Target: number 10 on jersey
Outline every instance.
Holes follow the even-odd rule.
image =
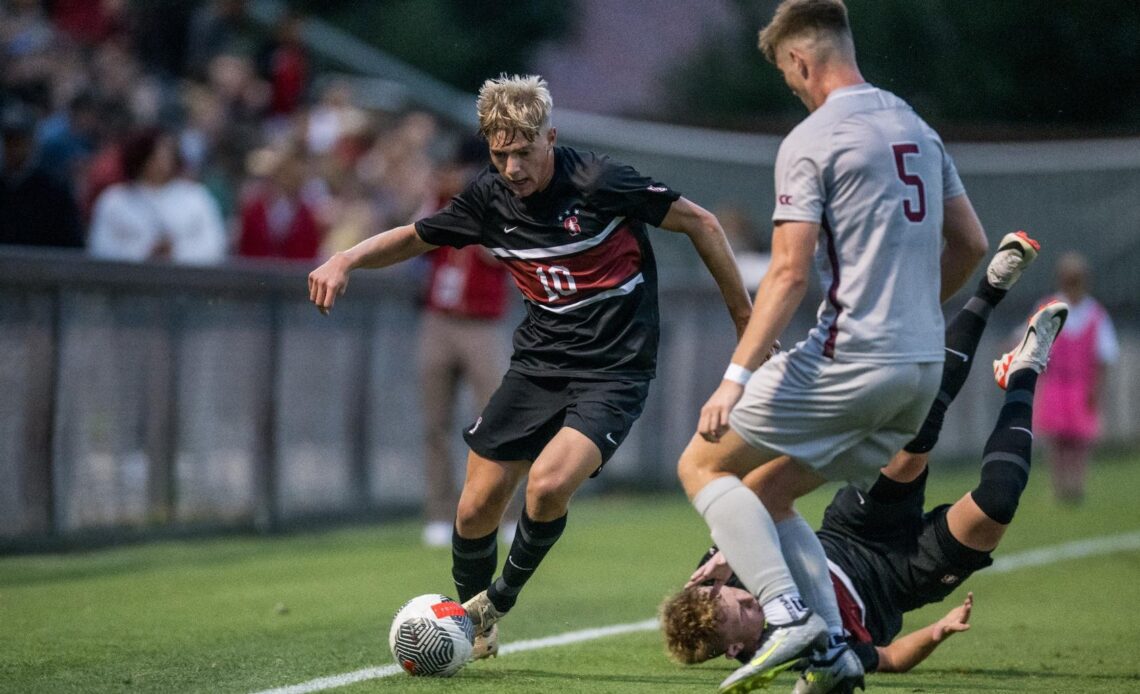
[[[548,300],[552,302],[564,297],[575,294],[577,290],[575,281],[569,269],[563,266],[536,267],[537,275],[547,295]]]

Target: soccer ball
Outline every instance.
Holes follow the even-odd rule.
[[[441,594],[426,594],[411,599],[401,607],[394,617],[389,634],[389,646],[396,661],[409,675],[422,676],[450,677],[460,670],[470,658],[474,637],[474,625],[462,605]]]

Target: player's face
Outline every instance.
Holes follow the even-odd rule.
[[[718,630],[722,636],[726,658],[751,657],[757,647],[765,623],[762,609],[755,597],[747,591],[738,588],[723,586],[716,593],[718,604]],[[701,590],[715,590],[709,587]]]
[[[545,189],[552,179],[554,171],[554,147],[556,132],[554,128],[546,128],[532,143],[519,133],[498,132],[492,135],[489,145],[491,161],[513,192],[520,197],[525,197]]]

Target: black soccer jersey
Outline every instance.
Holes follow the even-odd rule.
[[[414,224],[418,235],[429,244],[459,247],[479,243],[505,263],[524,298],[527,316],[515,332],[511,369],[530,375],[614,379],[650,378],[654,375],[659,331],[655,262],[644,225],[659,225],[679,193],[608,157],[556,146],[554,176],[546,189],[525,198],[516,197],[493,167],[489,167],[441,211]]]

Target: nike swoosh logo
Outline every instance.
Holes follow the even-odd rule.
[[[514,562],[512,556],[508,555],[507,561],[517,569],[523,571],[533,571],[535,567],[523,567]]]
[[[517,226],[514,226],[510,227],[505,227],[503,232],[508,234],[514,231],[518,228]]]
[[[612,438],[612,433],[608,433],[604,436],[609,442],[615,445],[618,445],[618,442]]]
[[[945,346],[945,351],[949,352],[961,358],[964,363],[968,363],[970,356],[967,354],[950,348]]]

